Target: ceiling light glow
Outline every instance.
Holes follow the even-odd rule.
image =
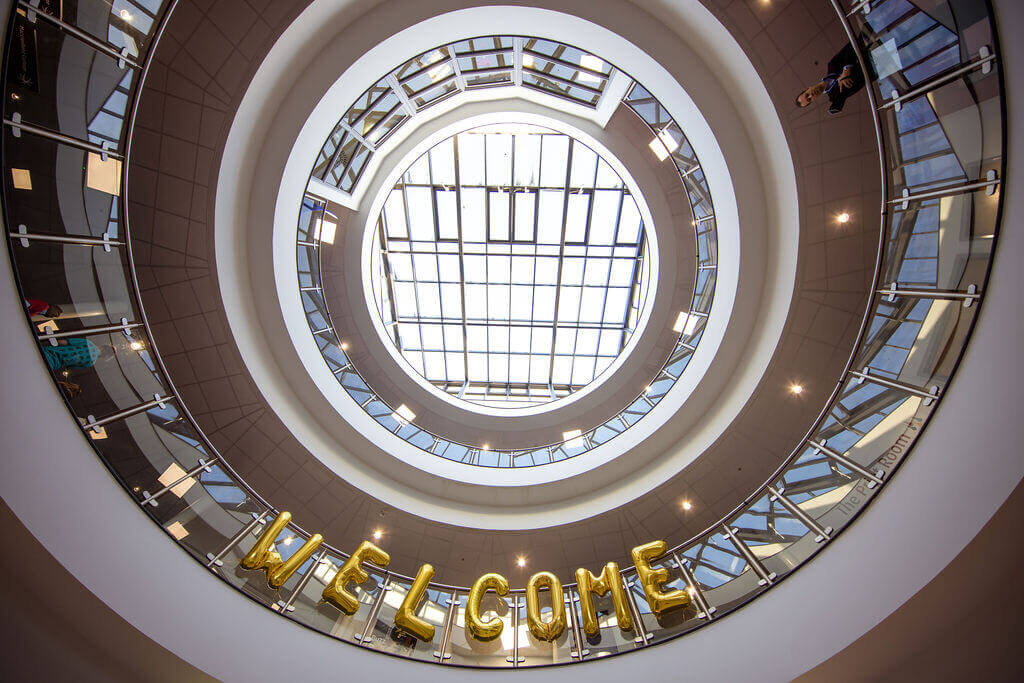
[[[26,169],[12,168],[11,170],[14,189],[32,190],[32,183],[30,171]]]
[[[411,422],[415,419],[415,414],[404,404],[402,404],[393,412],[392,417],[397,421],[404,424],[407,424]]]
[[[335,239],[337,224],[337,217],[333,214],[325,211],[323,215],[315,219],[314,228],[314,239],[327,244],[333,244]]]
[[[158,479],[158,482],[164,486],[175,485],[171,488],[171,492],[180,499],[197,481],[191,477],[181,480],[187,473],[177,464],[172,462],[165,470]]]
[[[680,141],[676,140],[666,126],[648,145],[661,162],[667,159],[669,155],[677,150],[680,145]]]
[[[585,448],[585,442],[582,436],[582,429],[574,429],[564,432],[563,433],[563,440],[565,441],[565,445],[572,448]]]
[[[684,312],[680,312],[673,326],[673,331],[689,336],[693,334],[700,320],[700,316]]]
[[[175,540],[181,540],[190,534],[180,522],[176,521],[165,527]]]
[[[799,395],[803,393],[804,387],[800,384],[793,383],[790,387],[790,391],[795,395]]]

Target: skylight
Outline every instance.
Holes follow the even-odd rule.
[[[378,223],[373,272],[377,307],[393,343],[415,370],[439,389],[468,401],[510,408],[543,404],[568,395],[591,383],[616,359],[634,330],[646,292],[645,233],[638,205],[615,170],[586,145],[566,135],[534,126],[513,124],[473,129],[442,141],[414,162],[388,195]]]

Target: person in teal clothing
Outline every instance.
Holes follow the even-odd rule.
[[[43,352],[49,368],[58,372],[71,369],[84,369],[92,367],[101,354],[100,348],[86,338],[72,338],[58,342],[58,346],[43,346]]]

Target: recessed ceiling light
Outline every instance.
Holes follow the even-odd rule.
[[[685,501],[682,501],[681,506],[683,510],[687,511],[691,510],[693,506],[691,502],[687,500],[683,500]]]
[[[374,540],[379,540],[382,536],[382,532],[380,529],[376,529],[375,531],[374,529],[373,536]]]
[[[800,384],[793,384],[789,387],[792,394],[798,395],[802,394],[805,388]]]
[[[339,346],[340,346],[341,350],[346,351],[348,350],[349,346],[350,345],[346,342],[342,341]]]
[[[836,216],[837,222],[841,224],[845,224],[849,222],[851,218],[850,214],[846,212],[842,212]]]
[[[484,443],[481,447],[481,449],[485,451],[489,451],[490,450],[490,446],[488,443]]]
[[[519,556],[516,561],[517,566],[521,568],[525,567],[526,561],[525,557],[521,556]]]

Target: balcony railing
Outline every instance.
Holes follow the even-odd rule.
[[[279,589],[271,589],[262,573],[241,569],[239,562],[278,511],[243,482],[207,440],[178,396],[152,341],[133,271],[124,199],[135,101],[168,7],[158,2],[82,0],[67,14],[22,1],[16,6],[8,34],[3,117],[4,214],[10,254],[22,296],[61,305],[60,319],[26,318],[82,432],[104,463],[151,518],[210,571],[272,610],[352,645],[446,665],[515,668],[568,663],[631,651],[679,636],[730,612],[783,579],[831,541],[877,495],[912,447],[951,380],[983,298],[1000,216],[1005,143],[999,51],[991,13],[984,3],[930,2],[927,11],[906,0],[833,3],[872,78],[867,93],[876,117],[883,184],[881,249],[870,306],[848,369],[804,439],[772,476],[719,522],[661,555],[653,564],[670,572],[667,588],[687,589],[692,605],[655,617],[632,569],[622,571],[632,629],[621,630],[610,597],[595,597],[599,629],[584,633],[578,588],[567,582],[563,595],[568,627],[554,642],[537,641],[528,628],[523,590],[485,598],[480,610],[498,617],[506,627],[499,639],[485,643],[473,638],[466,626],[467,588],[430,584],[417,614],[436,627],[432,642],[421,641],[393,625],[396,611],[413,578],[363,565],[371,579],[355,588],[359,606],[352,617],[321,601],[321,591],[349,556],[325,543]],[[291,523],[276,536],[275,549],[287,560],[310,535]]]
[[[699,160],[681,128],[662,105],[638,83],[633,83],[620,102],[647,125],[653,138],[665,143],[664,152],[676,168],[694,218],[692,226],[697,250],[692,302],[675,344],[659,369],[645,386],[610,417],[573,437],[552,443],[517,449],[488,448],[451,439],[423,428],[401,417],[398,408],[377,394],[346,352],[344,331],[336,328],[330,314],[322,284],[320,227],[333,208],[316,196],[306,195],[299,213],[296,248],[300,300],[313,338],[328,368],[351,399],[376,422],[415,448],[452,461],[484,467],[515,468],[541,466],[581,456],[611,441],[642,420],[669,392],[681,377],[701,340],[711,312],[717,275],[717,229],[711,194]]]

